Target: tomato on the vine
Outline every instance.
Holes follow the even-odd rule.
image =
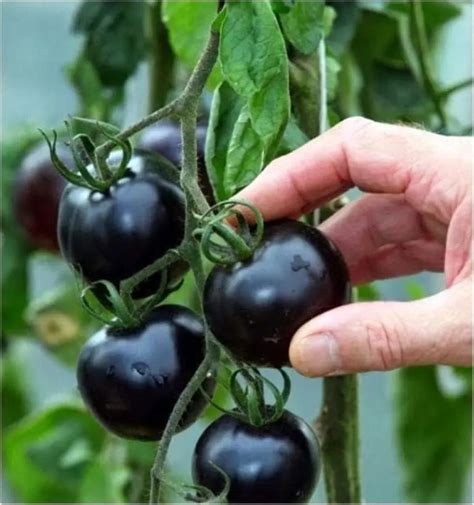
[[[202,322],[196,314],[185,307],[174,305],[162,305],[152,311],[140,327],[120,330],[105,327],[92,337],[83,348],[80,354],[77,370],[77,377],[79,389],[85,402],[100,422],[109,430],[122,437],[145,440],[159,440],[177,400],[203,360],[205,352],[205,340]],[[207,399],[201,391],[192,398],[178,428],[183,430],[195,421],[207,404]],[[210,396],[215,386],[214,378],[210,377],[203,382],[205,389]]]
[[[199,438],[194,452],[192,469],[194,482],[209,489],[217,495],[224,489],[225,482],[224,472],[229,479],[230,487],[227,498],[230,503],[306,503],[311,497],[318,481],[320,470],[320,451],[317,439],[311,428],[300,418],[285,410],[280,418],[272,423],[257,427],[227,414],[212,423]]]
[[[204,313],[211,330],[217,339],[232,353],[241,360],[261,366],[280,367],[289,364],[288,352],[291,339],[298,328],[307,321],[323,312],[348,302],[350,298],[350,287],[348,271],[344,261],[338,250],[321,232],[314,228],[297,221],[284,220],[266,223],[262,241],[251,258],[229,267],[215,266],[206,282],[204,293]]]
[[[13,189],[13,211],[16,219],[20,225],[28,241],[32,246],[54,252],[59,250],[57,235],[57,227],[59,204],[66,182],[62,176],[57,172],[51,160],[49,151],[46,145],[40,144],[32,149],[25,157],[20,166],[15,179]],[[59,158],[67,164],[73,164],[72,157],[69,149],[62,145],[58,145],[57,152]]]
[[[107,280],[118,286],[121,280],[128,278],[162,256],[170,249],[179,245],[184,236],[184,196],[180,187],[174,182],[166,178],[160,170],[159,161],[156,156],[136,153],[130,162],[125,177],[114,184],[104,193],[69,184],[64,191],[60,206],[58,232],[61,251],[66,260],[74,266],[88,282]],[[134,294],[139,297],[155,293],[160,285],[161,273],[151,277],[137,288]],[[178,261],[169,268],[167,281],[169,286],[174,286],[186,271],[187,265],[182,261]]]
[[[141,148],[160,154],[177,166],[181,166],[181,133],[179,124],[169,121],[162,121],[144,131],[139,143]],[[212,188],[206,169],[205,162],[205,146],[207,131],[207,125],[199,124],[196,129],[197,151],[198,174],[200,185],[207,199],[212,202],[214,199]]]

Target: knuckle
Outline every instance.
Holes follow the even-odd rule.
[[[360,132],[360,131],[371,127],[375,122],[362,116],[354,116],[345,119],[339,123],[338,128],[340,128],[341,132],[347,133],[349,135]]]
[[[365,330],[367,341],[367,347],[369,351],[369,360],[371,365],[371,369],[385,371],[400,367],[403,363],[403,351],[401,343],[401,331],[398,325],[394,322],[373,321],[366,324]]]

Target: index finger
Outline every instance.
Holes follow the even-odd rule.
[[[361,118],[350,118],[291,153],[275,160],[246,188],[238,194],[238,198],[248,200],[258,207],[266,220],[299,215],[310,211],[354,186],[366,192],[395,194],[412,193],[415,208],[423,203],[415,197],[417,186],[429,178],[416,177],[421,173],[430,175],[435,169],[440,173],[452,170],[456,163],[448,138],[413,128],[384,124]]]

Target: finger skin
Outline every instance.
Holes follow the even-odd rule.
[[[433,217],[447,224],[452,213],[467,191],[463,184],[451,186],[449,202],[445,197],[446,174],[450,174],[451,181],[467,180],[470,163],[466,150],[461,148],[465,140],[454,137],[446,137],[407,127],[383,124],[362,118],[350,118],[291,153],[275,160],[246,188],[238,194],[238,198],[250,201],[260,209],[266,220],[270,220],[308,212],[353,186],[370,193],[404,194],[408,204],[418,211]]]
[[[472,366],[472,327],[471,323],[472,307],[472,279],[467,279],[448,290],[428,298],[411,302],[382,302],[358,303],[334,309],[308,322],[295,335],[290,346],[290,359],[293,366],[305,376],[321,376],[377,370],[386,370],[413,365],[440,364],[463,366]]]
[[[358,284],[372,280],[410,274],[425,269],[440,272],[443,268],[445,250],[444,243],[448,227],[438,222],[424,220],[405,200],[402,195],[380,195],[370,194],[348,204],[320,226],[321,231],[331,238],[341,251],[349,268],[352,283]]]

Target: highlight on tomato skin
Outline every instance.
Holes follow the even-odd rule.
[[[46,145],[41,143],[30,150],[23,159],[18,169],[13,185],[12,201],[14,214],[23,234],[28,242],[35,248],[55,252],[59,252],[59,247],[57,235],[57,227],[60,199],[67,182],[56,170],[51,160],[49,151]],[[61,160],[70,167],[74,167],[74,161],[70,151],[64,144],[58,144],[58,155]]]
[[[142,440],[159,440],[177,400],[203,360],[205,351],[205,340],[202,322],[196,314],[183,306],[173,305],[161,305],[151,313],[139,328],[119,330],[106,327],[90,338],[81,351],[77,368],[78,387],[84,401],[93,414],[106,429],[123,438]],[[205,395],[199,390],[191,400],[179,425],[180,430],[186,429],[197,419],[208,403]],[[215,386],[214,377],[208,377],[202,385],[207,395],[212,396]]]
[[[319,230],[297,221],[282,220],[266,223],[262,242],[251,258],[229,267],[215,266],[206,281],[203,300],[205,317],[215,337],[237,358],[258,366],[282,367],[289,364],[288,353],[291,339],[300,326],[312,318],[323,312],[349,302],[351,298],[351,288],[347,266],[339,251]]]
[[[170,249],[178,246],[184,237],[184,193],[176,183],[165,176],[160,169],[160,162],[156,157],[137,152],[129,163],[129,168],[124,177],[103,193],[70,184],[65,189],[60,205],[58,228],[59,241],[62,255],[83,277],[88,282],[108,280],[118,287],[121,281],[128,278],[164,255]],[[137,287],[133,295],[139,298],[156,293],[162,279],[159,272]],[[167,282],[170,288],[178,284],[188,267],[184,261],[177,261],[169,269]]]
[[[230,486],[227,498],[230,503],[304,503],[309,501],[319,480],[321,461],[319,444],[313,431],[307,423],[297,416],[286,410],[276,422],[257,427],[236,418],[226,413],[207,427],[198,440],[193,454],[192,471],[194,483],[208,488],[217,496],[225,487],[225,473],[229,481]]]

